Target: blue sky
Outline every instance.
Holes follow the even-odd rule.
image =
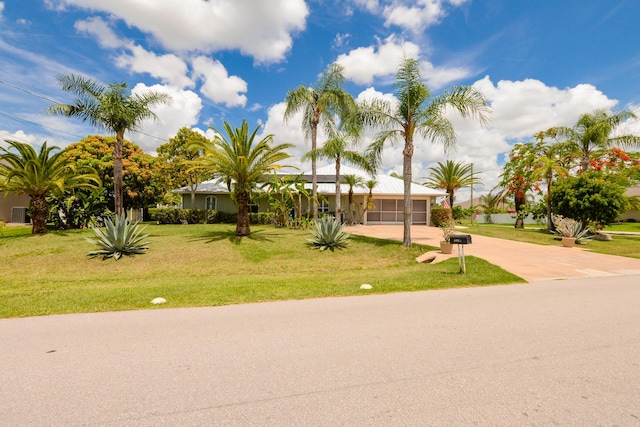
[[[313,84],[325,67],[336,61],[344,65],[348,89],[354,97],[393,96],[392,80],[399,59],[404,55],[419,59],[426,82],[435,93],[454,84],[472,85],[483,92],[493,107],[493,120],[486,129],[452,115],[458,137],[458,150],[445,154],[440,146],[418,140],[414,160],[414,177],[419,180],[435,162],[450,159],[473,162],[482,173],[486,191],[496,183],[504,155],[512,144],[548,127],[573,124],[581,114],[598,108],[627,109],[640,113],[640,52],[636,47],[639,41],[640,2],[636,0],[541,0],[537,1],[495,0],[154,0],[0,0],[0,139],[13,138],[39,146],[45,140],[62,147],[96,131],[77,121],[43,114],[51,100],[68,101],[69,97],[58,89],[55,78],[59,73],[80,73],[103,82],[125,81],[136,91],[152,88],[171,94],[173,105],[155,110],[161,120],[145,124],[143,132],[126,136],[150,152],[184,126],[205,130],[210,126],[221,127],[224,119],[236,125],[245,117],[253,127],[263,123],[265,132],[273,133],[277,141],[297,144],[292,153],[297,160],[309,147],[300,133],[300,121],[281,122],[286,92],[301,84]],[[401,171],[401,147],[389,147],[385,152],[384,172]],[[639,132],[640,128],[635,121],[626,125],[626,131]]]

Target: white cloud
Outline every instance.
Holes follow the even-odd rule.
[[[145,152],[154,153],[157,147],[176,134],[181,127],[187,127],[195,125],[198,123],[199,114],[202,109],[202,101],[198,95],[192,91],[188,90],[179,90],[172,87],[160,85],[147,86],[139,82],[132,90],[132,94],[141,93],[150,90],[168,94],[171,98],[171,103],[157,106],[152,109],[158,117],[157,121],[148,121],[144,123],[141,128],[142,133],[132,134],[126,137],[139,145]]]
[[[366,85],[373,83],[374,79],[382,77],[387,77],[395,75],[398,64],[403,57],[418,58],[420,49],[416,44],[398,39],[394,34],[383,41],[379,40],[376,46],[361,47],[353,50],[346,54],[339,55],[336,61],[345,68],[344,74],[347,79],[352,81],[357,84]]]
[[[74,26],[77,31],[93,35],[97,40],[101,47],[111,49],[123,47],[128,43],[116,35],[105,21],[98,17],[92,17],[84,20],[77,21]]]
[[[286,54],[292,47],[291,35],[304,30],[309,11],[304,0],[218,0],[214,1],[200,0],[157,0],[153,1],[135,0],[47,0],[50,7],[59,9],[71,5],[95,11],[105,12],[123,20],[129,25],[151,35],[167,49],[177,51],[196,51],[211,52],[236,49],[260,62],[274,62],[283,60]]]
[[[201,90],[206,97],[217,103],[223,103],[229,107],[245,107],[248,98],[242,93],[247,93],[247,84],[244,80],[237,76],[229,76],[227,71],[223,65],[218,61],[202,56],[192,59],[193,72],[194,78],[202,80],[203,84]]]
[[[389,4],[382,8],[382,15],[386,19],[385,26],[398,26],[402,28],[413,32],[419,34],[427,28],[442,21],[447,16],[449,7],[458,7],[468,0],[393,0],[385,2]]]
[[[156,55],[155,53],[150,52],[139,46],[131,44],[129,49],[132,53],[131,55],[125,54],[119,56],[116,60],[116,65],[122,68],[128,69],[137,73],[147,73],[152,76],[159,79],[164,83],[171,85],[178,88],[192,88],[196,84],[187,76],[188,68],[184,60],[173,54]]]

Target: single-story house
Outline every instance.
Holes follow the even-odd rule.
[[[347,166],[341,166],[341,178],[349,174],[360,176],[365,181],[374,179],[378,182],[372,192],[373,201],[371,209],[367,209],[369,189],[363,186],[354,188],[355,221],[362,224],[403,224],[403,203],[404,185],[403,180],[387,175],[380,174],[372,176],[360,169]],[[196,188],[195,207],[199,209],[211,209],[227,212],[236,212],[237,208],[231,199],[227,187],[213,180],[200,183]],[[447,196],[445,191],[428,188],[412,182],[411,186],[412,212],[412,223],[416,225],[430,225],[431,207],[436,205],[442,197]],[[317,169],[318,194],[323,196],[318,205],[319,212],[335,212],[335,165],[328,165]],[[348,197],[349,185],[342,183],[341,188],[341,209],[348,216],[349,208]],[[182,207],[187,208],[191,207],[191,192],[188,186],[173,191],[182,196]],[[304,172],[301,177],[309,183],[305,186],[310,190],[311,172]],[[266,202],[262,202],[254,208],[259,211],[268,211],[268,206]]]
[[[634,210],[629,210],[623,213],[620,217],[620,221],[631,221],[640,222],[640,211],[636,209]],[[635,186],[627,189],[625,195],[629,197],[640,197],[640,186]]]
[[[19,195],[10,193],[5,197],[4,193],[0,191],[0,221],[7,223],[29,223],[30,220],[27,214],[27,210],[30,201],[30,197],[26,195]]]

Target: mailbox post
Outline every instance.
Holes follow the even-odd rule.
[[[471,235],[465,234],[453,234],[450,238],[450,243],[457,244],[458,250],[458,256],[460,269],[460,273],[466,274],[466,267],[464,251],[464,245],[472,243]]]

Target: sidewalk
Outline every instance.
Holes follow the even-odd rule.
[[[640,274],[640,259],[593,253],[582,247],[565,248],[560,245],[554,246],[546,246],[494,238],[476,235],[472,235],[472,244],[465,246],[465,255],[481,258],[525,279],[530,282],[534,281],[571,278],[599,277]],[[346,231],[353,234],[393,240],[402,240],[403,232],[403,225],[359,225],[347,227]],[[411,230],[412,242],[438,247],[441,239],[441,232],[437,227],[414,226]],[[446,256],[437,251],[434,254],[441,258]],[[454,246],[454,253],[448,257],[457,256],[457,250]],[[458,230],[459,234],[465,230]]]

